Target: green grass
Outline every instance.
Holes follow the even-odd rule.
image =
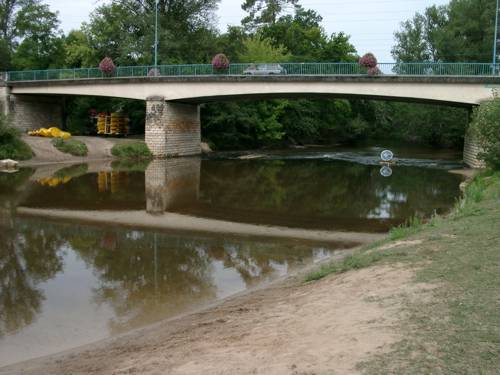
[[[26,143],[22,141],[20,137],[21,133],[13,127],[9,125],[8,120],[4,116],[0,115],[0,159],[27,160],[31,159],[33,157],[33,153],[30,147]]]
[[[74,156],[78,156],[82,157],[87,156],[88,152],[87,146],[83,142],[73,139],[65,140],[58,138],[52,139],[52,144],[60,151],[64,153],[70,154]]]
[[[325,274],[343,272],[382,263],[387,264],[396,263],[415,270],[414,282],[433,286],[429,297],[423,300],[416,298],[403,299],[399,324],[395,328],[403,338],[383,354],[372,357],[357,367],[364,374],[499,374],[500,364],[500,172],[483,174],[474,179],[467,188],[462,199],[450,215],[443,218],[437,217],[424,224],[415,221],[390,237],[421,240],[412,244],[383,251],[375,249],[361,250],[338,264],[325,267]],[[315,278],[313,273],[307,279],[314,279],[326,276],[319,270]]]
[[[128,143],[118,144],[113,147],[111,151],[112,155],[119,158],[124,159],[144,159],[151,158],[152,156],[151,152],[147,146],[144,142],[137,142],[133,143]]]

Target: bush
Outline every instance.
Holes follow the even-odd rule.
[[[361,57],[358,63],[362,66],[369,69],[370,68],[374,68],[377,66],[378,62],[375,56],[371,53],[367,53],[362,57]]]
[[[128,159],[132,159],[151,158],[152,154],[147,145],[143,142],[135,142],[137,143],[132,143],[118,144],[113,147],[111,151],[112,155],[119,158]]]
[[[87,156],[88,152],[87,146],[83,142],[73,139],[65,140],[58,138],[52,140],[52,144],[60,151],[64,153],[70,154],[74,156]]]
[[[212,64],[213,68],[217,70],[221,70],[228,69],[230,65],[230,64],[229,60],[225,54],[221,53],[218,53],[212,60]]]
[[[492,100],[484,103],[479,107],[474,110],[473,119],[471,126],[471,137],[478,142],[483,151],[479,156],[483,159],[489,168],[500,170],[500,98],[497,93]]]
[[[99,67],[100,71],[108,75],[110,75],[114,73],[116,69],[116,67],[113,61],[110,57],[106,57],[100,62]]]
[[[7,120],[4,116],[0,115],[0,159],[4,159],[25,160],[31,159],[33,155],[31,148],[24,142],[20,138],[20,132],[14,128],[9,125]]]

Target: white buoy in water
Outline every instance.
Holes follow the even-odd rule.
[[[394,156],[393,152],[389,150],[385,150],[381,152],[380,156],[382,160],[382,161],[386,162],[390,162],[393,160]]]

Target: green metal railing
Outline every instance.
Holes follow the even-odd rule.
[[[227,70],[217,71],[209,64],[194,64],[192,65],[161,65],[156,68],[148,66],[117,67],[113,74],[105,74],[97,68],[57,69],[26,71],[15,71],[0,73],[0,77],[7,81],[44,81],[67,80],[126,78],[148,78],[152,79],[158,76],[163,77],[195,77],[218,76],[242,76],[248,74],[247,69],[256,64],[231,64]],[[382,63],[377,65],[382,75],[403,76],[457,76],[461,77],[500,76],[500,64],[482,63]],[[280,63],[281,72],[275,75],[300,76],[358,76],[367,75],[367,70],[356,63]]]

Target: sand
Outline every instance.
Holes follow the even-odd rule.
[[[396,327],[400,318],[402,301],[421,294],[418,284],[412,282],[413,270],[397,266],[377,266],[328,277],[317,282],[304,284],[304,275],[298,275],[263,289],[230,299],[217,306],[213,306],[203,311],[159,323],[116,338],[48,357],[0,369],[0,375],[23,374],[98,374],[111,375],[132,374],[155,375],[161,374],[182,375],[200,374],[213,375],[237,374],[298,375],[357,374],[357,364],[390,349],[390,345],[401,339]]]

